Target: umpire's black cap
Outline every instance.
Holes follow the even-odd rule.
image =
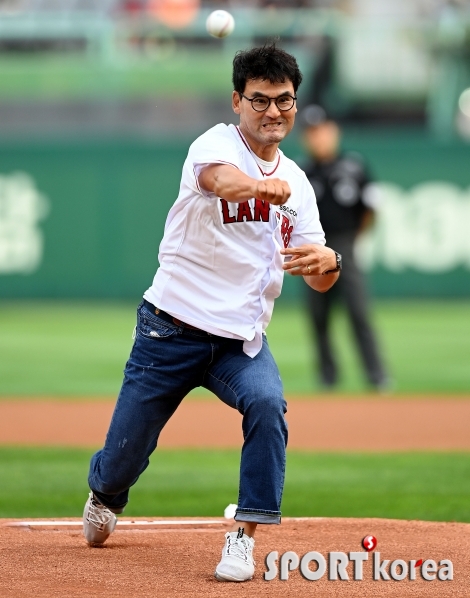
[[[310,104],[305,107],[300,113],[299,118],[301,124],[304,128],[317,126],[329,120],[326,112],[324,108],[317,104]]]

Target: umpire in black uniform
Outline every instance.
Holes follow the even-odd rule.
[[[342,255],[342,273],[334,288],[323,294],[308,290],[308,308],[314,329],[317,347],[321,380],[325,387],[332,388],[338,382],[338,367],[332,350],[329,333],[331,307],[339,295],[345,304],[368,379],[372,387],[378,390],[385,390],[387,386],[387,376],[378,349],[368,312],[368,301],[364,278],[355,261],[353,249],[357,235],[371,224],[373,217],[374,195],[366,169],[361,156],[340,152],[340,130],[336,122],[328,118],[324,109],[318,105],[309,105],[301,113],[305,146],[311,157],[310,162],[303,166],[307,176],[315,191],[321,221],[329,246]]]

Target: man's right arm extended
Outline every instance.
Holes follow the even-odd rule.
[[[282,205],[288,200],[291,194],[290,188],[287,182],[276,178],[259,180],[250,177],[234,166],[223,164],[211,164],[202,170],[199,175],[198,180],[200,187],[207,191],[212,192],[229,202],[239,203],[254,198],[269,202],[274,205]]]

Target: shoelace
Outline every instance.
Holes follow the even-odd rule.
[[[235,538],[229,537],[228,540],[227,551],[227,555],[239,558],[247,562],[251,556],[252,551],[252,547],[248,541],[243,538]]]
[[[104,506],[95,502],[92,498],[88,512],[87,519],[89,522],[97,527],[99,531],[103,531],[105,526],[109,523],[113,516],[112,512]]]

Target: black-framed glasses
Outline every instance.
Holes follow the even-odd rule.
[[[250,101],[253,109],[258,112],[262,112],[266,111],[269,107],[273,100],[277,108],[281,111],[288,111],[293,108],[297,97],[286,94],[280,96],[276,98],[269,98],[265,96],[257,96],[253,98],[249,98],[242,93],[239,92],[239,95],[249,101]]]

